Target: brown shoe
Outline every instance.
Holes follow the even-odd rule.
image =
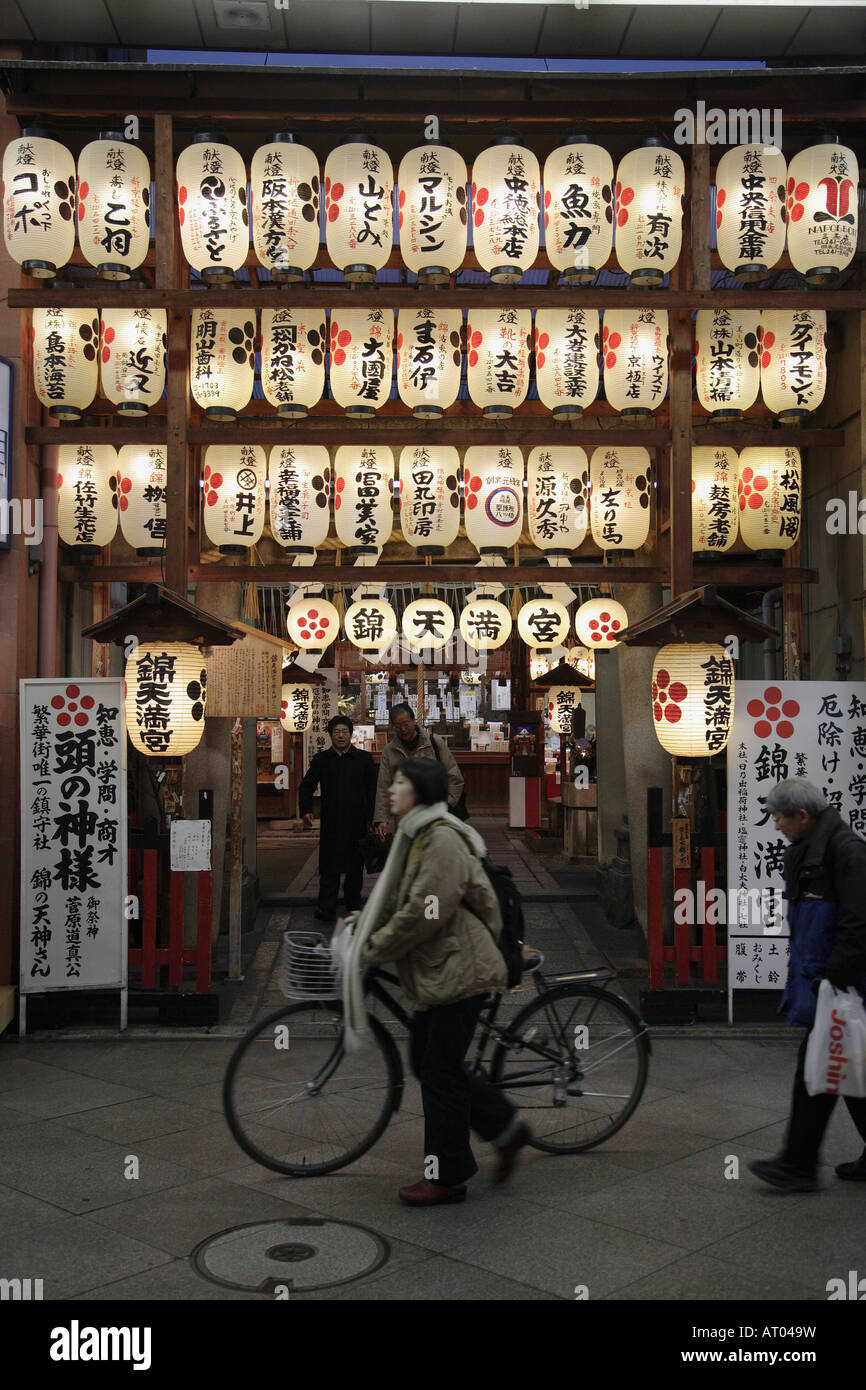
[[[531,1140],[532,1132],[528,1124],[521,1122],[517,1129],[511,1142],[502,1146],[497,1149],[497,1162],[493,1177],[493,1183],[498,1184],[505,1182],[513,1170],[519,1151]]]
[[[431,1181],[425,1178],[411,1186],[405,1187],[399,1190],[399,1199],[407,1206],[430,1206],[449,1203],[458,1203],[465,1200],[467,1193],[466,1184],[455,1187],[449,1187],[443,1184]]]

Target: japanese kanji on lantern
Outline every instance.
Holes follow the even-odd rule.
[[[713,420],[722,421],[742,418],[743,413],[756,401],[760,384],[760,364],[759,349],[760,311],[724,308],[717,310],[698,310],[696,319],[695,341],[697,396],[702,407],[710,412]]]
[[[312,150],[297,142],[292,132],[275,132],[270,141],[256,150],[251,161],[250,196],[254,250],[260,263],[277,283],[303,281],[305,271],[312,267],[319,250],[319,208],[320,190],[318,161]]]
[[[107,281],[124,281],[145,261],[150,237],[150,165],[143,151],[126,140],[122,132],[100,132],[99,138],[83,147],[78,162],[78,239],[84,257]]]
[[[581,706],[581,692],[578,686],[568,685],[566,686],[552,686],[547,691],[547,717],[552,731],[562,735],[571,733],[573,712]]]
[[[470,447],[465,451],[463,467],[464,499],[464,522],[467,538],[483,557],[502,555],[519,540],[523,525],[523,488],[524,468],[522,450],[512,447],[487,445]]]
[[[325,381],[325,356],[328,344],[324,313],[300,308],[281,308],[273,310],[262,309],[262,334],[261,379],[265,397],[282,418],[302,418],[322,398]]]
[[[467,330],[467,385],[470,399],[482,409],[486,418],[507,418],[526,398],[529,385],[529,351],[531,344],[531,311],[505,308],[499,310],[471,309]]]
[[[176,642],[151,643],[138,645],[127,659],[125,672],[126,692],[125,706],[127,731],[134,747],[147,756],[176,757],[191,752],[199,743],[203,732],[206,701],[207,674],[202,651],[194,645]]]
[[[121,532],[125,540],[142,557],[162,555],[166,537],[166,445],[124,445],[117,452],[116,488],[114,498],[119,514]]]
[[[613,408],[626,416],[647,416],[665,399],[668,385],[668,312],[650,309],[605,310],[602,333],[602,354],[604,365],[604,387],[606,398]]]
[[[826,385],[825,338],[826,326],[826,310],[802,309],[793,311],[765,310],[761,316],[761,391],[764,402],[783,424],[804,420],[823,401]]]
[[[330,385],[333,398],[351,416],[371,416],[388,400],[391,388],[394,322],[393,310],[377,308],[333,311],[330,322]]]
[[[652,676],[652,707],[654,726],[658,740],[666,751],[680,757],[708,757],[724,750],[727,745],[734,711],[734,664],[726,649],[718,644],[698,643],[675,643],[661,647],[654,660]]]
[[[543,169],[545,244],[551,265],[562,272],[566,284],[590,284],[609,258],[613,239],[613,162],[608,152],[581,134],[573,134],[548,156]]]
[[[599,384],[599,311],[574,308],[565,310],[537,310],[535,318],[535,373],[539,398],[556,419],[579,419],[596,398]]]
[[[109,543],[115,535],[118,522],[118,512],[112,485],[117,471],[117,455],[114,447],[106,445],[83,445],[60,445],[58,452],[58,534],[63,543],[86,553],[93,553]]]
[[[97,309],[74,306],[69,308],[37,308],[32,311],[33,382],[36,395],[52,417],[63,420],[78,420],[95,397],[98,381],[99,313]]]
[[[658,286],[676,263],[680,253],[682,236],[682,198],[685,181],[684,163],[679,154],[664,146],[657,137],[649,137],[642,147],[631,151],[621,160],[616,172],[616,227],[615,250],[619,266],[631,276],[632,283],[647,287]]]
[[[564,605],[557,600],[542,597],[524,603],[519,611],[517,619],[518,634],[527,645],[534,649],[546,651],[561,644],[568,633],[569,625],[568,612]]]
[[[346,638],[366,656],[377,657],[383,650],[391,645],[396,635],[397,627],[396,613],[390,603],[377,597],[368,597],[353,603],[345,613],[344,628]]]
[[[590,462],[591,497],[590,514],[593,539],[602,550],[634,551],[644,544],[649,532],[651,484],[651,468],[649,451],[642,447],[628,446],[624,447],[601,447],[594,450]]]
[[[5,149],[2,170],[4,239],[9,255],[29,274],[37,278],[50,278],[71,259],[75,244],[76,184],[75,163],[71,152],[40,128],[27,126]]]
[[[342,446],[337,449],[334,462],[335,480],[334,502],[336,531],[340,541],[357,553],[378,555],[390,537],[393,528],[392,491],[394,476],[394,457],[389,446]]]
[[[328,450],[324,445],[285,445],[272,446],[269,459],[269,520],[273,538],[290,554],[315,554],[316,548],[326,540],[329,528],[330,464]]]
[[[420,445],[408,445],[401,450],[399,465],[401,530],[406,541],[424,555],[441,555],[457,538],[460,520],[459,495],[459,454],[454,446]]]
[[[204,527],[208,540],[224,554],[244,554],[261,538],[265,517],[265,486],[266,468],[264,447],[256,445],[214,445],[204,449],[202,491]]]
[[[202,132],[180,155],[176,168],[178,208],[183,253],[190,266],[209,283],[232,280],[235,272],[244,265],[250,246],[246,175],[242,156],[218,135]]]
[[[759,280],[777,263],[785,248],[785,204],[786,162],[780,149],[774,145],[748,144],[734,147],[722,155],[716,171],[716,220],[718,253],[722,264],[744,282]]]
[[[459,615],[459,631],[466,645],[476,651],[486,651],[495,650],[502,646],[510,637],[512,629],[512,618],[506,605],[494,599],[478,596],[463,607]]]
[[[731,447],[702,447],[692,448],[692,549],[695,554],[716,554],[728,552],[736,542],[738,531],[737,487],[739,471],[737,453]]]
[[[329,154],[324,168],[325,186],[326,241],[329,257],[349,282],[374,281],[377,269],[385,267],[393,246],[393,167],[388,154],[362,134],[353,134]]]
[[[411,149],[403,158],[398,169],[398,219],[401,257],[406,267],[427,284],[447,283],[449,276],[461,266],[467,247],[467,168],[462,156],[455,150],[436,141]]]
[[[292,643],[303,650],[318,653],[322,652],[338,638],[340,623],[338,611],[332,603],[318,596],[309,596],[290,604],[287,613],[287,630]]]
[[[539,251],[540,171],[537,157],[511,134],[504,134],[496,143],[479,154],[473,165],[471,186],[474,248],[480,267],[490,273],[491,281],[499,283],[516,283],[533,264]]]
[[[398,392],[401,400],[412,409],[416,418],[439,418],[457,399],[460,383],[462,315],[460,310],[422,309],[399,309],[397,317],[396,361]]]
[[[610,598],[600,598],[587,601],[580,606],[575,614],[574,625],[577,638],[590,652],[597,650],[609,650],[619,645],[620,635],[628,627],[628,614],[623,605]]]
[[[433,597],[425,597],[408,604],[404,610],[401,621],[402,632],[410,648],[414,651],[424,650],[435,651],[445,646],[453,634],[454,628],[454,617],[450,606],[443,601]]]
[[[190,389],[194,400],[204,410],[206,418],[217,421],[233,422],[238,414],[250,401],[254,385],[255,339],[256,333],[255,310],[195,308],[191,315]]]
[[[281,705],[280,722],[283,729],[290,733],[305,733],[310,726],[315,686],[298,681],[283,684],[281,690]]]
[[[586,537],[589,521],[589,466],[586,452],[580,447],[555,446],[547,447],[535,447],[529,454],[527,469],[527,506],[530,536],[534,544],[549,555],[565,555],[579,547]]]
[[[787,550],[795,543],[799,535],[801,518],[802,471],[800,449],[762,446],[743,449],[739,456],[738,498],[740,517],[740,533],[745,544],[752,550]]]
[[[835,136],[828,134],[823,142],[802,150],[789,162],[787,183],[788,252],[794,269],[805,275],[809,284],[825,284],[851,263],[857,246],[858,226],[858,192],[859,172],[856,154],[851,149],[838,143]]]
[[[161,399],[165,385],[166,366],[167,315],[164,309],[130,308],[105,308],[102,313],[99,357],[102,389],[107,399],[116,405],[119,413],[129,417],[145,417],[155,402]]]

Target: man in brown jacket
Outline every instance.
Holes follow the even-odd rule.
[[[437,753],[448,780],[448,807],[452,812],[459,801],[464,788],[464,780],[453,756],[444,740],[437,739],[435,748],[432,740],[436,735],[428,735],[418,726],[409,703],[400,703],[392,707],[391,720],[396,736],[383,748],[379,768],[374,817],[374,822],[381,839],[385,839],[390,823],[389,791],[396,771],[404,758],[413,757],[436,759]]]

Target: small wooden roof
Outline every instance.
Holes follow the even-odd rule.
[[[115,613],[82,631],[82,635],[98,642],[115,642],[122,645],[130,635],[146,643],[153,640],[178,641],[206,647],[229,645],[245,635],[239,629],[203,611],[161,584],[148,584],[144,593]]]
[[[775,629],[761,620],[754,618],[719,596],[715,585],[706,585],[689,592],[628,627],[618,637],[625,644],[639,646],[662,646],[669,643],[686,642],[722,642],[725,637],[734,635],[744,641],[753,642],[776,636]]]
[[[570,665],[565,660],[561,660],[554,668],[535,679],[532,684],[541,689],[549,689],[555,686],[571,686],[578,687],[583,690],[595,690],[595,682]]]
[[[307,670],[299,665],[294,661],[290,661],[282,667],[281,678],[283,684],[295,683],[316,686],[327,685],[327,679],[315,670]]]

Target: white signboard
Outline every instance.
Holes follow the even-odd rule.
[[[303,734],[304,767],[306,771],[315,753],[331,748],[331,740],[327,728],[328,721],[338,713],[337,672],[332,668],[319,669],[318,673],[330,681],[327,685],[313,687],[309,727]]]
[[[211,822],[207,820],[193,820],[173,819],[170,828],[170,867],[172,872],[193,872],[211,869]]]

